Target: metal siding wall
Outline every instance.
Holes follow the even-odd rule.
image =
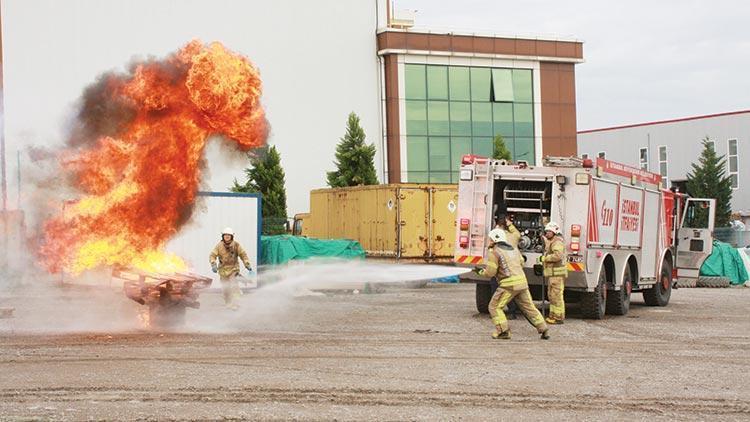
[[[687,173],[691,171],[691,164],[696,162],[702,150],[701,140],[707,136],[715,141],[716,150],[719,155],[727,155],[727,139],[738,139],[738,151],[739,189],[734,191],[732,205],[734,210],[750,211],[750,196],[741,194],[745,188],[750,187],[750,127],[750,113],[676,122],[610,130],[578,134],[578,154],[587,153],[594,157],[598,151],[606,151],[608,159],[634,166],[639,166],[638,156],[640,147],[649,147],[649,171],[659,173],[658,146],[667,145],[668,163],[668,176],[670,180],[686,179]]]
[[[193,271],[199,274],[209,276],[214,279],[213,287],[218,286],[218,275],[212,273],[208,262],[208,258],[211,251],[220,240],[222,229],[230,226],[235,232],[235,238],[243,247],[247,253],[253,269],[252,280],[257,276],[258,260],[258,239],[259,197],[239,196],[224,194],[207,194],[201,194],[192,219],[191,223],[184,227],[177,236],[168,243],[167,250],[181,256],[191,266]],[[247,272],[243,270],[243,275],[247,277]]]

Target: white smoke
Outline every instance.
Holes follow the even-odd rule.
[[[187,324],[172,330],[180,332],[225,333],[261,330],[289,329],[305,321],[305,315],[296,311],[300,301],[308,301],[308,296],[325,295],[327,291],[347,291],[347,300],[364,302],[364,296],[350,292],[378,291],[388,293],[395,289],[412,285],[408,282],[448,277],[464,273],[467,269],[448,266],[428,265],[386,264],[363,260],[351,261],[311,259],[271,268],[263,268],[260,277],[262,287],[248,291],[238,301],[240,309],[236,311],[225,309],[220,291],[202,292],[199,299],[202,304],[201,309],[187,309]],[[125,297],[121,290],[102,287],[105,283],[86,285],[79,283],[62,288],[48,276],[46,280],[8,291],[0,291],[0,307],[15,307],[14,319],[0,320],[0,333],[68,333],[75,332],[116,333],[146,330],[138,316],[147,309]],[[87,278],[100,281],[109,278],[108,272],[88,273]],[[336,306],[335,303],[314,299],[311,306]]]

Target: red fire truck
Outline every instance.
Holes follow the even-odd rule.
[[[715,199],[697,199],[663,187],[661,175],[600,158],[595,161],[571,157],[546,157],[543,166],[531,166],[524,162],[512,163],[470,155],[462,157],[460,174],[454,261],[458,266],[474,266],[483,264],[488,253],[486,236],[498,218],[508,215],[522,234],[518,247],[526,259],[525,270],[533,296],[539,300],[543,294],[543,280],[532,268],[543,251],[543,228],[547,221],[556,221],[562,229],[567,248],[569,274],[565,288],[566,302],[579,302],[581,316],[600,320],[605,314],[624,315],[629,311],[631,292],[641,292],[647,306],[667,306],[675,278],[698,278],[700,265],[711,254]],[[476,302],[479,312],[486,312],[492,291],[488,280],[470,273],[462,281],[476,283]]]

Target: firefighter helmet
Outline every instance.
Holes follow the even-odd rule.
[[[234,236],[234,232],[232,228],[228,227],[227,227],[223,229],[222,234],[223,235],[229,235]]]
[[[561,230],[558,224],[554,222],[550,222],[545,225],[544,231],[550,231],[557,235],[561,235]]]
[[[491,230],[488,235],[489,239],[494,243],[506,243],[507,245],[507,237],[505,231],[502,229],[497,228],[492,230]]]

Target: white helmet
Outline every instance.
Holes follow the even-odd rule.
[[[544,231],[551,231],[557,235],[561,234],[561,230],[558,224],[554,222],[550,222],[545,225]]]
[[[222,235],[226,235],[227,234],[233,236],[234,236],[234,232],[232,228],[228,227],[227,227],[223,229],[222,234]]]
[[[492,230],[491,230],[488,235],[489,239],[494,243],[507,243],[507,239],[506,232],[502,229],[497,228]]]

